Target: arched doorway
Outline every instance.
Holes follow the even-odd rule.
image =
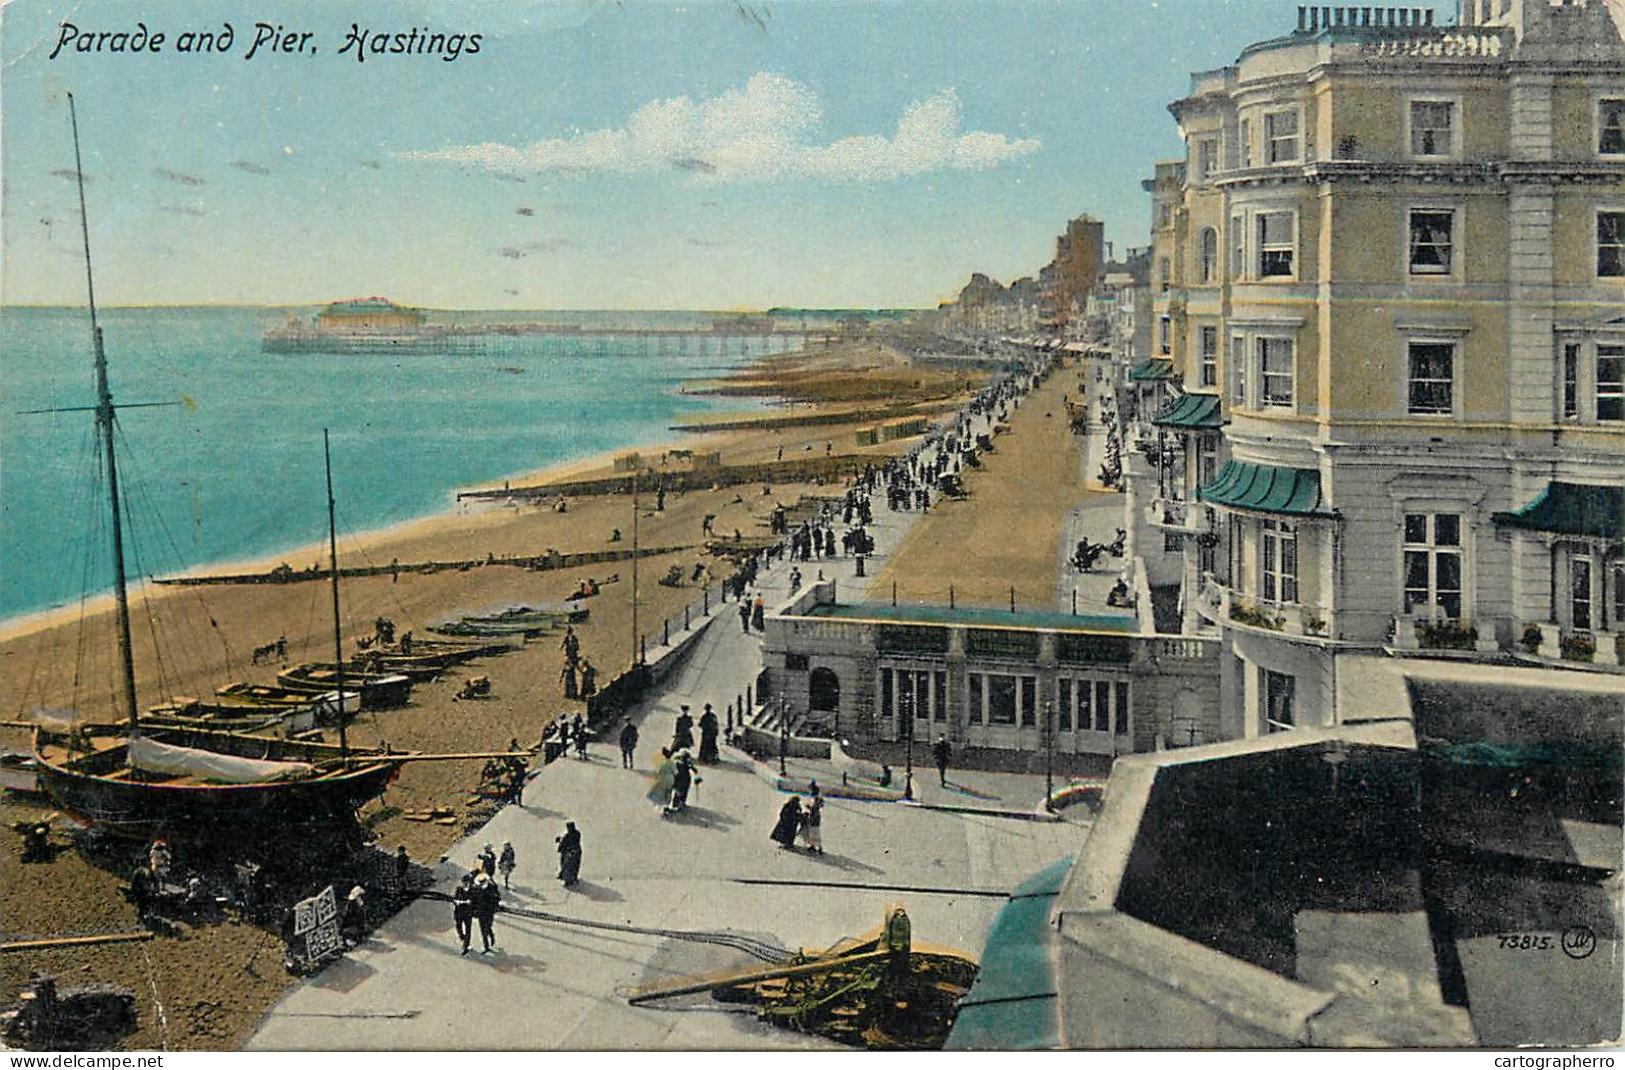
[[[812,671],[809,676],[808,693],[808,709],[814,713],[833,713],[839,709],[840,683],[839,678],[835,672],[827,668],[820,667]]]

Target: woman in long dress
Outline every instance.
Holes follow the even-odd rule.
[[[769,836],[784,849],[793,848],[796,836],[800,828],[802,815],[799,797],[792,794],[781,807],[777,823]]]
[[[668,806],[675,774],[675,764],[669,750],[662,748],[661,759],[654,774],[653,783],[647,795],[648,800],[654,805],[663,809]]]

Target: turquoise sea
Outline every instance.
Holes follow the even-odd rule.
[[[320,540],[326,529],[321,430],[330,427],[340,532],[359,532],[449,509],[455,490],[606,450],[671,440],[670,424],[719,407],[736,411],[750,403],[682,396],[680,383],[798,343],[738,339],[660,352],[635,340],[510,338],[486,352],[445,355],[262,354],[262,334],[287,318],[282,308],[111,308],[100,313],[115,403],[187,402],[120,412],[118,445],[133,577],[170,574],[200,564],[260,557]],[[91,412],[18,415],[24,410],[89,406],[95,399],[87,313],[73,308],[0,308],[0,619],[68,603],[112,587],[105,494],[98,474]],[[593,326],[708,327],[711,317],[703,313],[464,313],[458,319],[535,320]]]

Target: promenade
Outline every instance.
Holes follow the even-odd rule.
[[[482,831],[457,844],[435,870],[435,890],[448,894],[485,844],[513,843],[520,863],[504,905],[643,930],[730,931],[789,948],[821,948],[876,928],[888,903],[906,904],[917,940],[978,955],[1005,893],[1027,875],[1076,851],[1085,830],[1077,822],[1020,820],[994,811],[1031,814],[1043,796],[1043,777],[951,771],[944,789],[932,768],[915,777],[917,804],[830,799],[824,811],[825,855],[781,850],[767,838],[785,796],[777,789],[777,763],[760,764],[727,747],[720,765],[704,767],[686,813],[666,819],[646,797],[655,760],[683,703],[697,716],[708,701],[719,711],[761,671],[760,637],[742,632],[733,602],[719,606],[679,668],[631,715],[641,734],[635,770],[623,770],[613,738],[589,746],[589,761],[559,758],[531,782],[521,807],[504,808]],[[292,992],[268,1012],[245,1046],[251,1050],[514,1048],[788,1048],[828,1044],[758,1023],[749,1009],[686,1000],[679,1009],[628,1006],[628,987],[759,962],[734,949],[650,932],[611,930],[502,914],[496,919],[500,953],[460,955],[448,902],[420,898],[376,930],[364,944]],[[583,838],[582,881],[569,891],[557,882],[555,844],[567,820],[576,821]],[[888,512],[881,498],[872,529],[881,563],[920,514]],[[807,583],[820,567],[845,590],[856,591],[853,561],[841,558],[801,565]],[[787,597],[787,563],[763,572],[759,587],[770,606]],[[790,776],[834,783],[840,775],[830,763],[795,761]]]

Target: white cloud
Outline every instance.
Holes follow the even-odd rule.
[[[809,87],[778,74],[758,73],[742,86],[701,102],[681,97],[648,102],[631,115],[623,128],[597,130],[541,140],[527,147],[488,143],[402,153],[405,159],[462,164],[511,175],[556,171],[632,173],[677,169],[702,182],[808,177],[845,181],[880,181],[937,171],[985,169],[1038,151],[1041,142],[982,131],[962,131],[961,103],[951,88],[908,105],[891,136],[851,136],[820,144],[812,140],[824,116],[818,97]]]

